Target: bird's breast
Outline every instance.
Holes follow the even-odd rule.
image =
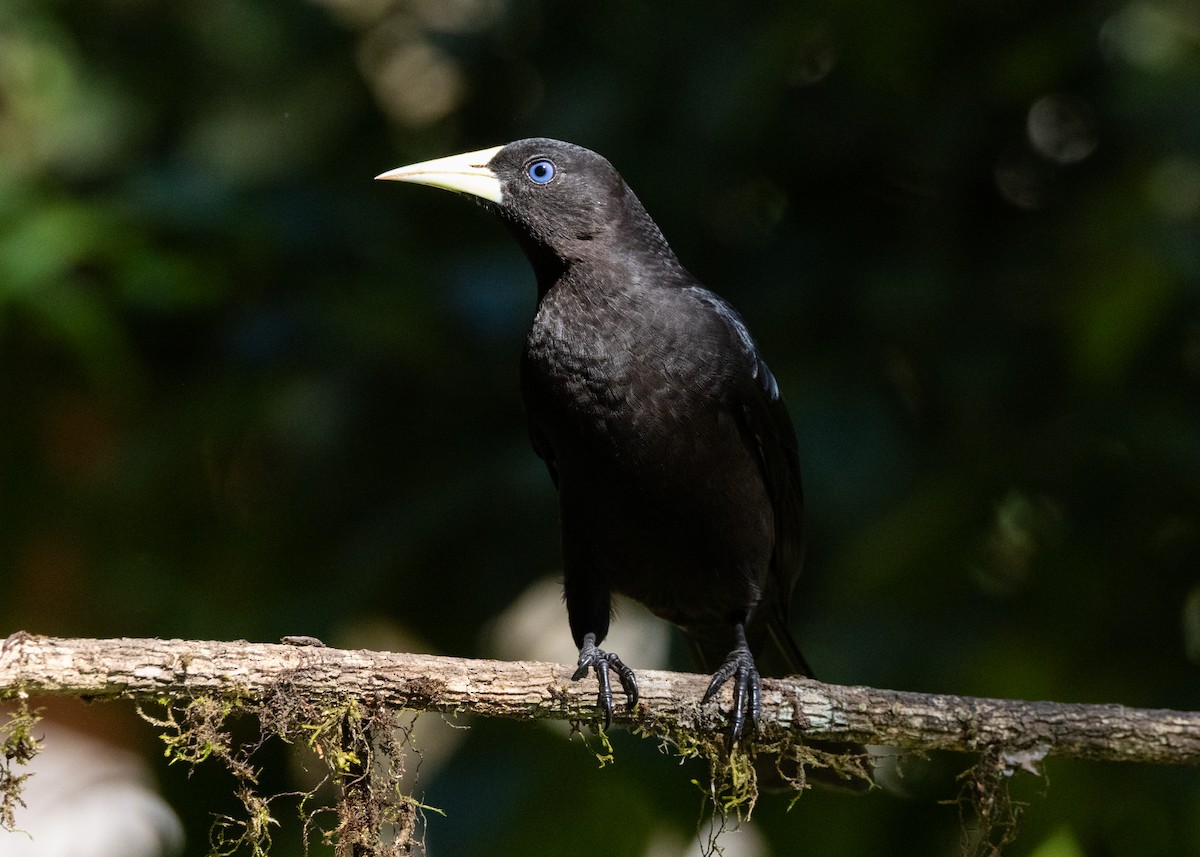
[[[575,296],[549,304],[544,298],[529,335],[523,361],[522,384],[526,408],[539,453],[551,460],[558,484],[566,574],[598,574],[612,589],[637,599],[659,615],[684,626],[746,611],[754,604],[773,549],[773,513],[754,450],[744,436],[731,390],[739,373],[749,378],[749,371],[727,334],[701,306],[690,313],[681,296],[651,294],[602,300]],[[702,600],[688,597],[690,591],[708,593]]]
[[[547,305],[544,301],[531,328],[524,357],[523,388],[529,417],[551,436],[568,433],[594,456],[605,450],[614,457],[636,458],[642,450],[653,449],[661,456],[665,441],[684,442],[689,435],[704,431],[716,418],[722,396],[723,375],[698,330],[689,328],[688,320],[638,295],[608,300],[579,300]]]

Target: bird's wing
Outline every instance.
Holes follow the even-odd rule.
[[[788,629],[789,604],[803,564],[803,493],[795,432],[778,384],[737,312],[722,299],[702,288],[696,286],[695,291],[725,325],[736,348],[740,349],[743,359],[737,362],[744,376],[734,381],[731,405],[748,444],[755,450],[774,515],[775,545],[761,613],[751,622],[763,622],[776,650],[783,657],[783,673],[813,675]]]

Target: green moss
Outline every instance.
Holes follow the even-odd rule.
[[[709,768],[707,780],[692,780],[703,795],[699,829],[707,854],[722,853],[718,841],[722,833],[752,816],[764,779],[773,791],[793,790],[792,805],[811,785],[811,774],[820,770],[822,782],[845,782],[848,788],[871,784],[869,757],[860,753],[831,751],[801,742],[788,731],[769,729],[753,740],[743,740],[728,749],[723,724],[676,719],[644,717],[633,730],[640,736],[658,740],[661,752],[686,760],[699,759]]]
[[[16,828],[16,809],[26,806],[21,798],[22,790],[31,773],[17,774],[13,766],[24,766],[41,750],[41,744],[33,735],[33,730],[41,718],[41,709],[30,709],[26,698],[19,696],[15,707],[9,710],[6,721],[0,727],[0,756],[0,829],[12,831]]]
[[[161,729],[164,753],[170,762],[196,765],[217,760],[236,780],[234,791],[243,805],[240,817],[218,817],[210,830],[210,855],[246,853],[256,857],[270,853],[272,831],[280,825],[271,808],[277,796],[258,793],[259,770],[253,759],[259,748],[272,738],[306,746],[327,766],[326,776],[299,799],[304,841],[360,845],[373,854],[406,853],[428,807],[400,790],[411,726],[401,727],[395,719],[399,712],[351,698],[309,700],[283,681],[256,702],[239,693],[229,696],[201,696],[185,699],[160,699],[161,714],[138,709],[144,720]],[[252,744],[234,745],[227,724],[231,716],[253,716],[259,721],[261,737]],[[341,793],[335,826],[326,821],[336,809],[314,805],[318,789],[332,781]],[[398,831],[395,844],[379,845],[379,830],[386,828]]]
[[[592,750],[601,768],[615,763],[615,752],[605,729],[597,724],[591,730],[599,743],[599,748],[594,747],[581,721],[571,721],[571,738],[578,736],[587,748]]]

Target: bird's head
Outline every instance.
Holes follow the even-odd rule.
[[[658,229],[616,169],[603,156],[574,144],[546,138],[530,138],[500,146],[410,165],[380,174],[377,179],[419,183],[470,195],[480,199],[506,221],[537,270],[552,259],[567,263],[594,258],[619,243],[626,248],[645,247],[673,259]]]

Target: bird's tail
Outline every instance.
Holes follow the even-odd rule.
[[[769,677],[781,677],[798,675],[815,679],[815,674],[801,652],[785,621],[782,617],[772,613],[767,621],[767,637],[770,644],[765,647],[763,661],[759,663],[760,674]]]
[[[762,677],[781,678],[789,676],[816,677],[801,652],[784,619],[773,612],[767,617],[757,616],[744,629],[759,672]],[[693,654],[701,669],[710,673],[715,671],[726,661],[733,640],[729,625],[683,628]]]

